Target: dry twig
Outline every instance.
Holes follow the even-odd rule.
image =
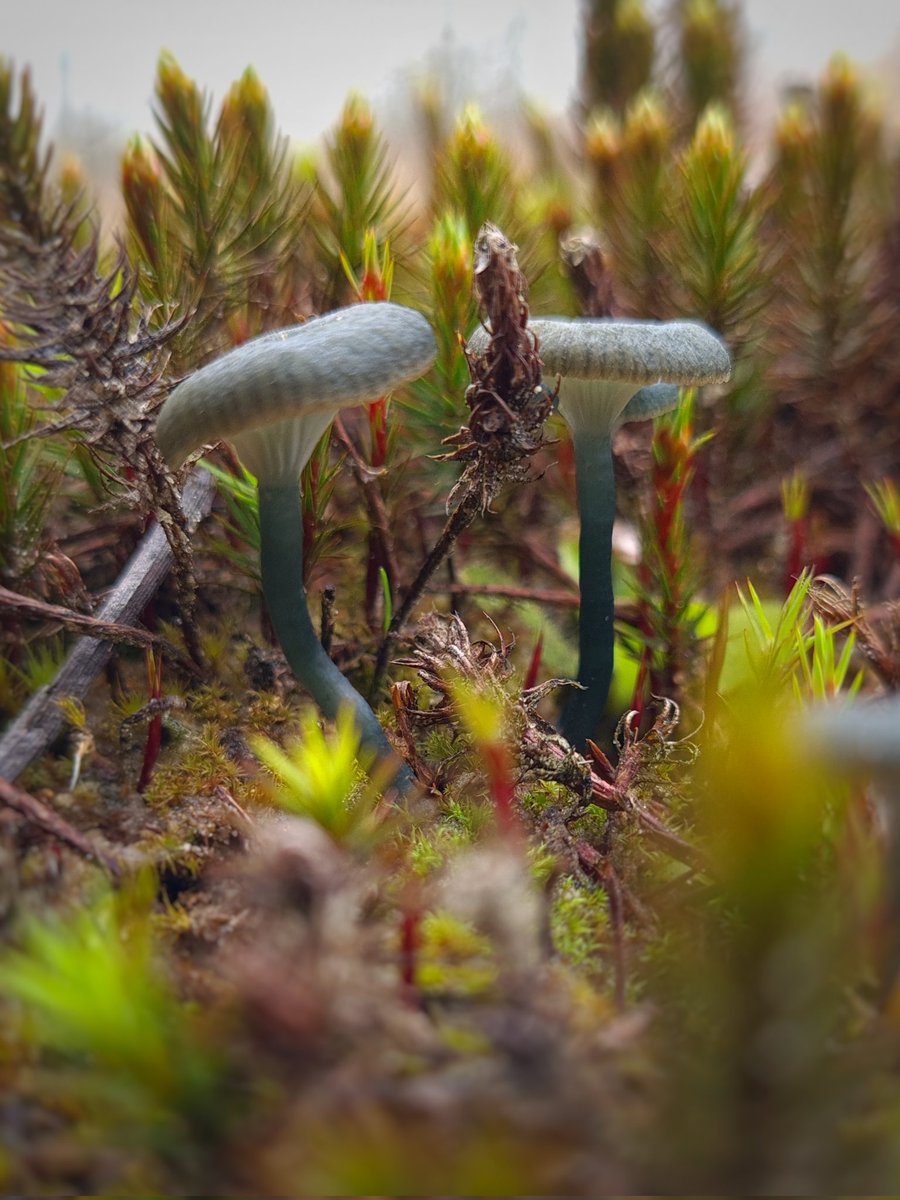
[[[0,738],[0,775],[13,780],[59,735],[66,723],[59,701],[67,697],[82,697],[108,660],[112,652],[111,643],[86,636],[76,642],[53,683],[37,692]],[[96,618],[105,623],[127,624],[136,620],[171,568],[173,560],[172,549],[161,527],[155,523],[145,535]],[[192,530],[210,511],[216,484],[208,473],[198,469],[189,478],[182,500],[187,529]]]
[[[114,858],[95,847],[92,842],[46,804],[0,776],[0,804],[12,809],[34,824],[87,857],[99,863],[117,880],[122,874],[121,866]]]

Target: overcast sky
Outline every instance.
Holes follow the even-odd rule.
[[[356,88],[381,107],[401,95],[403,76],[425,68],[435,49],[443,45],[445,56],[464,64],[488,94],[508,89],[511,78],[551,113],[566,112],[576,92],[579,0],[152,0],[0,0],[0,52],[29,67],[52,135],[65,98],[71,113],[89,112],[126,132],[152,128],[150,109],[156,59],[161,48],[172,50],[184,70],[219,98],[247,64],[252,64],[269,90],[280,129],[301,141],[312,141],[333,122],[349,88]],[[893,52],[900,60],[900,0],[745,0],[755,86],[768,93],[788,78],[816,75],[834,50],[843,49],[861,63],[873,63]]]

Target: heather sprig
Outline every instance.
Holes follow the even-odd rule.
[[[462,112],[444,146],[436,171],[435,213],[454,212],[460,215],[473,242],[485,222],[491,222],[515,237],[519,224],[514,188],[510,186],[512,167],[508,156],[477,106],[471,103]]]
[[[17,231],[39,243],[45,240],[51,221],[52,204],[48,204],[49,149],[42,145],[42,118],[32,86],[30,73],[26,68],[18,76],[10,60],[0,57],[0,224],[11,239],[0,245],[0,263],[5,261],[15,245]]]
[[[459,213],[448,209],[434,220],[426,245],[429,271],[430,299],[429,317],[436,336],[438,355],[432,372],[412,385],[403,404],[405,420],[423,454],[433,453],[434,445],[458,430],[465,390],[470,378],[461,339],[469,333],[476,321],[477,306],[472,289],[473,252],[472,243],[465,220]]]
[[[733,0],[678,0],[679,37],[678,80],[685,112],[685,124],[688,130],[693,128],[711,103],[719,105],[736,117],[739,111],[743,69],[743,35],[740,5]]]
[[[766,272],[760,269],[761,253],[759,230],[761,217],[759,197],[746,182],[746,156],[739,144],[730,117],[724,108],[714,103],[703,112],[690,143],[679,157],[679,199],[669,266],[684,292],[685,311],[702,319],[724,334],[737,352],[754,332],[753,321],[769,297]]]
[[[351,451],[356,478],[367,512],[369,526],[364,597],[364,611],[370,630],[375,631],[384,624],[384,613],[390,609],[397,585],[394,540],[385,501],[385,484],[380,475],[390,469],[397,441],[398,423],[389,418],[391,395],[387,394],[370,402],[366,408],[369,430],[368,463],[361,462]],[[343,250],[341,256],[344,268],[360,302],[381,302],[390,298],[395,266],[389,243],[380,247],[374,229],[368,229],[364,238],[361,274],[357,276]],[[378,612],[379,602],[383,608],[381,618]],[[345,436],[341,438],[349,446]]]
[[[771,313],[777,344],[793,355],[793,384],[804,395],[829,397],[822,414],[841,425],[846,391],[865,364],[867,339],[880,315],[871,303],[870,286],[881,224],[877,183],[883,168],[880,127],[866,101],[860,79],[845,58],[837,57],[828,65],[807,114],[795,107],[782,118],[778,136],[779,158],[768,183],[775,234],[787,253],[780,258],[780,301]]]

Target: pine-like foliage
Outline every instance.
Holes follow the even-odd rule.
[[[160,379],[166,360],[163,348],[178,326],[152,319],[150,311],[136,304],[137,278],[121,251],[104,265],[97,229],[91,227],[84,241],[83,224],[71,206],[63,203],[48,180],[47,157],[40,152],[41,128],[27,74],[21,76],[17,109],[13,68],[3,64],[0,77],[0,313],[15,332],[0,348],[0,360],[21,362],[38,369],[41,403],[50,413],[43,425],[19,435],[31,437],[72,429],[92,449],[105,473],[124,486],[127,467],[135,469],[130,488],[136,500],[177,514],[179,510],[149,436],[150,423],[164,393]]]
[[[512,168],[509,158],[477,106],[469,104],[460,116],[444,147],[438,164],[435,202],[436,212],[452,211],[460,214],[465,223],[469,238],[473,241],[485,222],[491,222],[506,230],[514,237],[518,236],[515,191],[512,185]]]
[[[160,59],[156,85],[158,140],[133,139],[122,161],[122,185],[128,214],[130,250],[141,273],[143,293],[149,303],[172,308],[191,318],[176,341],[176,368],[192,365],[219,349],[271,326],[287,322],[309,308],[308,296],[294,270],[309,198],[309,188],[295,176],[285,140],[276,133],[267,94],[250,68],[229,90],[213,128],[208,98],[166,53]]]
[[[600,229],[606,236],[618,296],[627,312],[646,317],[671,316],[672,307],[667,248],[672,236],[672,210],[674,191],[671,150],[674,132],[664,100],[654,92],[644,92],[634,100],[621,123],[608,111],[594,114],[585,133],[585,154],[593,173],[596,212]]]
[[[585,33],[582,72],[582,96],[585,110],[606,106],[621,115],[636,95],[650,82],[655,50],[655,29],[643,0],[584,0],[584,25]]]
[[[317,282],[316,308],[323,311],[351,302],[355,297],[349,276],[362,274],[365,241],[370,232],[378,244],[390,244],[396,257],[402,258],[406,218],[401,197],[397,194],[386,144],[369,105],[360,95],[351,92],[328,143],[324,169],[313,172],[315,187],[314,225],[317,244],[320,278]]]
[[[734,115],[738,115],[742,81],[743,37],[740,8],[734,0],[676,0],[675,11],[679,42],[678,77],[685,127],[690,131],[710,104],[717,103]]]

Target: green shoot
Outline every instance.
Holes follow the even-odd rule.
[[[61,466],[48,454],[47,442],[25,439],[37,423],[28,398],[27,388],[19,370],[11,363],[0,362],[0,581],[7,587],[22,586],[38,565],[48,510],[61,476]],[[2,327],[0,327],[0,349],[3,345]]]
[[[391,584],[387,572],[383,567],[379,567],[379,577],[381,586],[382,598],[382,633],[385,634],[389,628],[393,615],[393,605]]]
[[[315,821],[337,842],[358,846],[368,844],[375,837],[384,818],[375,784],[365,787],[365,773],[371,764],[361,745],[361,739],[350,711],[344,709],[338,716],[333,731],[327,734],[322,731],[315,713],[309,711],[302,720],[299,738],[283,750],[267,738],[257,736],[252,739],[253,750],[275,778],[272,800],[286,811]]]
[[[816,614],[813,618],[813,633],[805,636],[799,629],[795,631],[797,642],[797,659],[800,670],[800,679],[795,675],[793,682],[796,695],[816,700],[829,700],[844,692],[851,697],[857,694],[863,682],[864,672],[861,668],[851,679],[850,672],[856,637],[851,629],[839,654],[836,648],[836,634],[846,626],[828,626]]]
[[[889,538],[895,556],[900,563],[900,490],[893,479],[886,477],[881,480],[863,484],[866,492],[875,511]]]
[[[157,962],[145,889],[113,896],[107,893],[85,910],[47,921],[29,920],[23,930],[20,949],[7,951],[0,961],[0,978],[5,994],[20,1003],[22,1032],[41,1050],[64,1056],[76,1070],[80,1090],[116,1124],[124,1124],[132,1135],[161,1150],[189,1132],[207,1129],[221,1114],[220,1076],[185,1008],[177,1000]]]
[[[780,686],[786,683],[797,666],[800,654],[798,647],[798,632],[805,626],[808,610],[808,595],[812,580],[810,572],[804,572],[798,578],[784,602],[774,624],[769,619],[758,593],[752,583],[747,580],[747,595],[738,586],[737,594],[748,623],[745,639],[748,658],[754,676],[759,687]]]

